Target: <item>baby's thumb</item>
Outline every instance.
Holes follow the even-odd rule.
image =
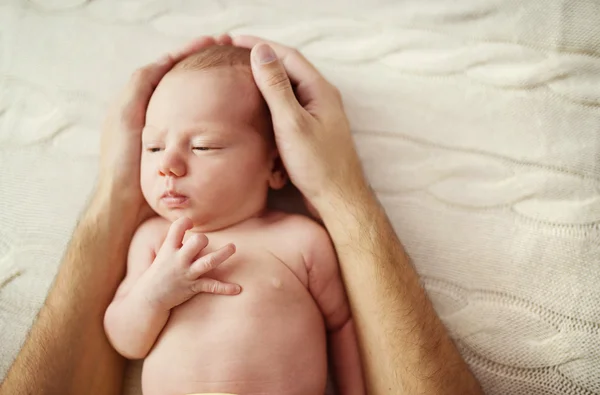
[[[271,47],[264,43],[259,43],[252,49],[251,54],[252,71],[255,81],[263,96],[269,108],[274,119],[289,116],[293,116],[295,112],[299,111],[301,107],[295,96],[287,73],[282,63],[277,57],[275,53]]]

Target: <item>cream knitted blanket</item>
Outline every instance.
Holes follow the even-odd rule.
[[[255,34],[298,47],[342,90],[359,150],[368,175],[416,265],[437,310],[488,394],[600,394],[600,194],[600,3],[590,0],[465,0],[461,2],[409,0],[302,1],[80,0],[1,0],[0,13],[0,378],[5,375],[44,299],[76,219],[89,194],[97,172],[99,131],[108,103],[136,67],[196,35],[224,32]],[[139,394],[139,365],[133,365],[128,378],[128,394]]]

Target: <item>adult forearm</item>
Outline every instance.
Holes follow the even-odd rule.
[[[78,224],[50,292],[21,350],[0,389],[1,395],[48,394],[77,394],[114,395],[120,392],[124,367],[124,361],[110,345],[104,333],[103,324],[104,313],[124,273],[127,247],[136,226],[136,219],[125,204],[108,191],[97,194]]]
[[[324,200],[318,209],[335,245],[353,314],[361,351],[368,393],[373,395],[397,393],[416,394],[480,394],[481,389],[447,333],[420,283],[419,279],[393,229],[383,209],[369,188],[363,187],[342,198]]]
[[[142,292],[134,287],[128,294],[120,299],[113,302],[107,310],[105,318],[105,326],[106,332],[114,348],[122,355],[130,359],[141,359],[146,357],[166,323],[169,317],[169,310],[162,311],[158,310],[149,304]]]

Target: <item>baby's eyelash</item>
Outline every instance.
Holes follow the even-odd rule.
[[[216,149],[218,148],[211,147],[200,146],[196,147],[192,147],[192,150],[203,151],[207,151]],[[147,146],[146,151],[150,153],[155,153],[163,150],[162,148],[158,147],[148,147]]]

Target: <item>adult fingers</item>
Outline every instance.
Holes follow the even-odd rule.
[[[204,248],[208,245],[209,241],[205,234],[192,234],[184,243],[180,250],[180,254],[185,262],[190,262],[195,259]]]
[[[259,43],[263,42],[265,43],[272,44],[270,45],[275,44],[275,43],[268,40],[265,40],[255,36],[247,35],[242,35],[238,36],[235,36],[233,39],[234,45],[237,46],[246,48],[250,49]]]
[[[253,36],[237,36],[233,38],[233,45],[250,49],[252,49],[259,44],[267,44],[273,49],[277,56],[283,64],[291,81],[295,85],[302,83],[312,82],[323,78],[321,74],[298,50],[270,41]]]
[[[181,217],[172,223],[169,229],[163,245],[167,244],[168,245],[173,248],[178,249],[182,246],[182,242],[186,231],[192,228],[193,226],[192,220],[186,217]]]
[[[165,55],[157,61],[142,67],[136,70],[133,75],[126,90],[125,101],[136,103],[140,102],[146,105],[152,93],[164,75],[178,62],[187,56],[207,46],[215,45],[216,41],[213,37],[203,36],[192,41],[181,48]]]
[[[241,293],[241,287],[236,284],[221,282],[217,280],[208,278],[202,278],[191,284],[191,289],[194,294],[200,293],[202,292],[207,293],[227,295],[235,295]]]
[[[190,278],[197,278],[209,272],[217,267],[226,260],[234,254],[236,250],[234,244],[231,243],[217,250],[198,259],[191,265],[190,269]]]
[[[216,38],[216,43],[220,45],[232,45],[232,37],[228,34],[222,34]]]
[[[251,56],[252,69],[255,81],[270,109],[274,119],[283,116],[294,119],[300,113],[304,111],[296,98],[286,71],[284,67],[268,44],[261,43],[252,49]]]

